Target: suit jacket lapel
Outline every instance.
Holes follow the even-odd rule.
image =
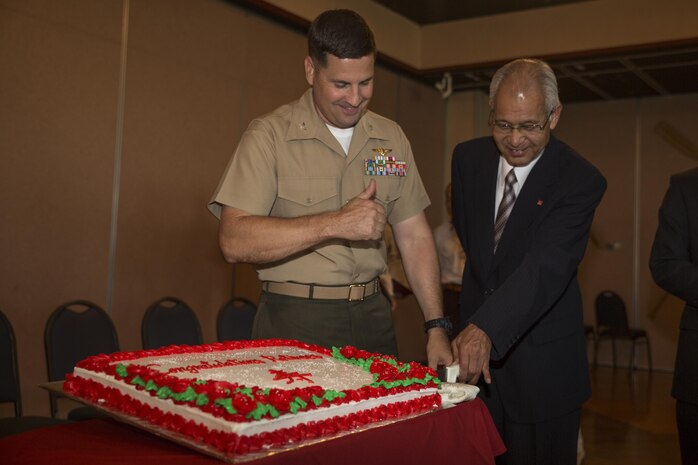
[[[515,246],[517,239],[527,228],[536,217],[544,211],[544,205],[549,196],[551,187],[557,178],[558,166],[558,145],[551,135],[550,142],[539,160],[531,171],[517,198],[500,240],[494,259],[494,267],[496,268],[510,249]]]

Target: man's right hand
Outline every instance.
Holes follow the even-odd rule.
[[[326,241],[339,239],[355,241],[381,239],[386,223],[385,210],[375,199],[377,186],[375,180],[371,180],[368,187],[339,210],[315,215],[286,218],[251,215],[244,211],[231,207],[226,207],[222,210],[219,231],[219,243],[225,259],[231,263],[253,263],[257,264],[274,262],[314,247]]]
[[[350,240],[376,240],[381,239],[385,226],[386,221],[385,208],[374,200],[377,188],[376,180],[372,179],[367,188],[341,208],[336,214],[335,223],[332,228],[336,230],[337,236]]]
[[[489,369],[489,365],[490,353],[492,346],[491,340],[486,333],[475,325],[471,323],[451,342],[452,350],[460,365],[460,378],[471,384],[476,385],[481,375],[487,384],[491,384],[491,375]]]

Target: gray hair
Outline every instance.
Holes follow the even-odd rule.
[[[494,103],[501,84],[508,78],[517,74],[528,77],[534,82],[539,84],[544,94],[545,109],[547,114],[551,112],[560,105],[558,93],[557,79],[551,67],[545,62],[541,60],[528,58],[522,58],[507,63],[496,71],[490,83],[489,100],[490,109],[494,111]]]

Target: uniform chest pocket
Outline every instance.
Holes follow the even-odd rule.
[[[292,178],[278,178],[278,198],[272,211],[274,215],[285,217],[292,217],[323,212],[337,209],[339,201],[337,182],[335,177],[296,177]]]
[[[371,179],[375,179],[377,182],[377,190],[375,200],[385,207],[387,213],[389,214],[395,201],[400,197],[402,184],[400,179],[396,177],[386,177],[366,177],[365,182],[365,187],[367,187]]]

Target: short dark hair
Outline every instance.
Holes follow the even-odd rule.
[[[326,66],[328,53],[340,58],[360,58],[370,55],[375,55],[376,49],[374,36],[368,25],[362,17],[354,11],[345,9],[336,9],[323,12],[312,22],[308,32],[308,55],[320,66]]]

